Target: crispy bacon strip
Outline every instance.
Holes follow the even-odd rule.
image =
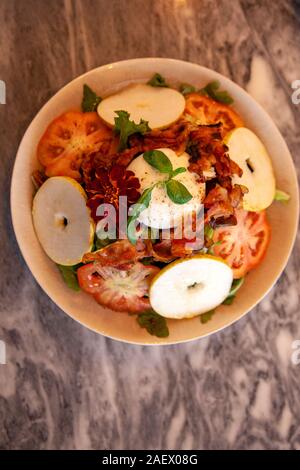
[[[42,185],[47,179],[47,177],[44,172],[43,172],[39,170],[35,170],[32,174],[32,178],[34,185],[36,189],[39,189]]]
[[[164,130],[154,130],[142,135],[137,134],[130,137],[129,142],[130,147],[122,152],[117,152],[117,140],[115,139],[109,142],[104,142],[101,148],[98,152],[87,157],[83,162],[81,168],[83,175],[83,179],[85,183],[89,180],[91,176],[97,167],[109,168],[114,164],[118,164],[127,167],[136,156],[146,151],[161,148],[170,148],[180,154],[184,152],[192,126],[188,121],[181,120]]]
[[[125,166],[127,167],[134,158],[135,157],[140,154],[144,152],[144,148],[141,143],[137,142],[134,146],[128,149],[127,149],[120,153],[117,153],[113,158],[116,163],[120,165]]]
[[[179,154],[184,152],[191,128],[191,124],[186,121],[181,120],[174,124],[167,129],[163,130],[155,130],[145,134],[144,139],[144,143],[145,147],[149,150],[157,148],[171,148]]]
[[[240,185],[235,185],[228,189],[217,184],[214,188],[209,191],[204,201],[204,206],[207,211],[205,217],[205,223],[211,223],[212,226],[225,225],[236,225],[236,219],[234,215],[234,208],[241,207],[243,196],[248,190],[244,187]]]
[[[227,148],[223,143],[223,130],[221,122],[213,125],[202,125],[197,127],[197,129],[192,131],[189,136],[188,152],[191,154],[189,170],[198,174],[202,180],[205,180],[203,172],[209,172],[215,169],[217,177],[223,178],[237,174],[241,176],[242,170],[235,163],[231,161],[227,153]]]
[[[83,258],[83,263],[87,263],[93,261],[99,262],[102,266],[115,267],[121,269],[128,269],[128,266],[133,264],[139,260],[145,257],[151,256],[151,242],[146,240],[139,240],[135,246],[130,243],[127,239],[114,242],[106,247],[91,253],[86,253]]]

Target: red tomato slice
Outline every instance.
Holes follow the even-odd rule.
[[[81,267],[77,270],[77,274],[80,287],[86,292],[92,294],[97,302],[105,307],[109,308],[116,311],[134,313],[140,313],[150,308],[150,302],[148,296],[150,282],[152,278],[160,269],[150,265],[144,266],[142,263],[138,262],[124,269],[107,266],[103,266],[98,262],[94,262]]]
[[[224,134],[237,127],[242,127],[244,124],[241,118],[231,106],[220,103],[208,97],[195,93],[187,94],[185,112],[194,117],[204,124],[214,124],[222,121]]]
[[[113,140],[113,133],[101,120],[96,112],[88,112],[84,113],[77,111],[69,111],[54,119],[49,125],[42,137],[38,145],[37,154],[38,159],[45,168],[45,172],[47,176],[68,176],[80,181],[81,176],[79,170],[83,158],[93,152],[99,151],[104,142],[108,142]]]
[[[235,211],[238,225],[226,227],[220,227],[215,230],[213,239],[214,243],[221,243],[214,246],[213,250],[215,255],[221,257],[232,267],[235,279],[243,277],[248,272],[260,264],[266,252],[270,239],[271,233],[271,229],[267,220],[266,211],[258,212],[248,212],[241,209]]]

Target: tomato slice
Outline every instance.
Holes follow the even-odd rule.
[[[235,212],[237,220],[237,225],[233,226],[215,228],[213,239],[214,243],[219,243],[213,247],[215,255],[223,258],[233,270],[235,280],[242,277],[248,272],[260,264],[266,252],[270,239],[271,229],[267,219],[265,211],[259,212],[248,212],[238,208]]]
[[[47,176],[68,176],[80,181],[81,176],[79,170],[83,158],[93,152],[96,152],[100,150],[104,142],[112,142],[113,138],[113,133],[101,120],[96,112],[88,112],[84,113],[77,111],[69,111],[59,116],[51,122],[40,140],[37,150],[37,156],[39,161],[45,168],[45,172]]]
[[[243,121],[236,111],[230,105],[223,104],[203,95],[195,93],[192,93],[186,96],[186,103],[185,112],[199,120],[201,124],[214,124],[222,121],[224,134],[235,128],[244,126]]]
[[[103,306],[119,312],[140,313],[150,308],[150,302],[148,296],[150,282],[153,277],[160,269],[151,265],[144,266],[140,261],[124,269],[108,266],[104,266],[97,261],[81,267],[77,270],[77,274],[80,287],[86,292],[92,294],[97,302]]]

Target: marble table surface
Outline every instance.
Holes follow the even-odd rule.
[[[255,449],[300,449],[300,367],[291,363],[292,342],[300,338],[300,240],[299,236],[285,272],[264,301],[237,324],[209,338],[181,345],[151,348],[122,344],[97,335],[76,323],[57,308],[36,283],[22,259],[12,229],[9,206],[10,179],[17,147],[26,128],[38,110],[59,88],[78,75],[96,66],[121,59],[150,56],[171,57],[192,61],[212,68],[228,76],[249,91],[273,117],[287,141],[299,172],[300,168],[300,107],[291,102],[291,83],[300,77],[300,1],[270,0],[0,0],[0,79],[5,81],[7,89],[6,105],[0,105],[0,234],[1,240],[0,315],[0,339],[6,343],[7,365],[0,365],[0,448],[9,449]]]

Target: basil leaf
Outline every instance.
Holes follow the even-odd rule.
[[[83,96],[81,106],[83,112],[92,112],[96,110],[98,105],[101,101],[102,100],[88,85],[84,84],[83,87]]]
[[[287,203],[290,199],[290,195],[287,193],[281,190],[276,189],[274,199],[276,201]]]
[[[192,85],[186,83],[182,83],[179,88],[179,91],[184,95],[191,93],[193,93],[197,92],[197,89]]]
[[[186,168],[182,167],[180,167],[172,171],[172,174],[171,172],[170,177],[172,177],[172,178],[178,175],[179,174],[186,172]]]
[[[76,291],[80,291],[80,288],[78,282],[76,271],[77,269],[80,265],[68,266],[61,265],[57,265],[62,275],[64,281],[69,288],[74,290]]]
[[[167,180],[166,187],[167,193],[169,197],[174,203],[179,204],[184,204],[191,200],[192,196],[185,186],[177,180],[172,180],[172,179],[168,181]]]
[[[148,188],[143,192],[141,196],[135,204],[131,213],[131,215],[128,220],[128,224],[132,219],[136,219],[144,209],[148,207],[151,199],[151,194],[154,186],[153,186],[149,188]]]
[[[200,315],[200,320],[202,324],[208,323],[207,322],[211,319],[215,312],[215,310],[211,310],[207,312]]]
[[[199,93],[208,96],[216,101],[226,104],[232,104],[234,101],[227,91],[219,91],[220,85],[219,81],[213,81],[209,83],[205,86],[205,87],[199,90]]]
[[[127,111],[121,110],[115,112],[118,116],[114,119],[115,121],[114,131],[120,135],[119,151],[122,151],[127,148],[128,138],[133,134],[138,133],[143,134],[151,130],[148,124],[148,121],[141,119],[139,124],[137,124],[133,121],[129,119],[130,115]]]
[[[137,321],[139,325],[147,330],[149,334],[159,337],[169,337],[169,330],[167,324],[166,319],[158,314],[154,310],[150,310],[137,315]]]
[[[230,305],[232,304],[237,293],[239,289],[240,289],[244,282],[245,278],[244,277],[239,279],[234,279],[232,283],[231,289],[228,296],[223,302],[224,305]]]
[[[144,210],[149,206],[151,198],[151,194],[154,187],[153,185],[152,187],[148,188],[144,191],[139,199],[135,204],[132,211],[131,215],[128,219],[127,228],[127,235],[130,242],[134,245],[136,244],[137,239],[134,224],[135,221],[141,213]]]
[[[163,76],[158,73],[155,73],[152,77],[147,83],[147,84],[152,86],[155,87],[169,87],[169,86],[166,82]]]
[[[147,163],[159,171],[159,172],[164,173],[171,174],[173,170],[172,164],[168,157],[162,151],[156,150],[150,150],[152,151],[148,151],[144,152],[143,157]]]

